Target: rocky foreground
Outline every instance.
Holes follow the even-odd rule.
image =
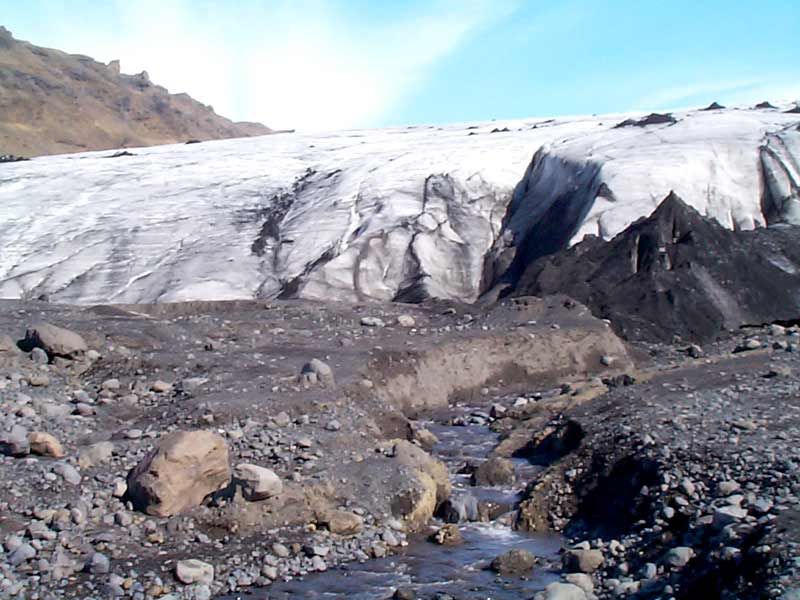
[[[640,597],[789,597],[798,590],[797,525],[800,407],[797,398],[798,329],[772,326],[702,347],[624,344],[607,324],[567,297],[517,298],[489,310],[437,303],[416,306],[241,302],[80,308],[28,302],[4,302],[0,314],[0,409],[2,417],[0,598],[205,598],[269,585],[273,581],[331,569],[339,563],[402,553],[409,542],[433,533],[432,543],[457,544],[462,521],[502,519],[522,530],[565,532],[563,561],[555,565],[517,551],[487,563],[501,581],[546,572],[561,579],[540,592],[543,598]],[[503,485],[515,477],[509,456],[540,468],[527,471],[523,498],[510,514],[484,502],[470,508],[454,497],[446,466],[429,452],[437,441],[422,421],[452,422],[453,403],[479,408],[471,415],[504,435],[487,462],[468,466],[475,485]],[[396,598],[414,597],[413,590],[399,589]]]

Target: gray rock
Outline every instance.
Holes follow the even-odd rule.
[[[35,364],[40,365],[48,364],[49,359],[47,354],[42,348],[36,347],[32,349],[30,354],[30,358]]]
[[[304,365],[301,371],[300,378],[301,382],[310,386],[319,384],[325,387],[333,387],[335,384],[335,379],[331,367],[326,363],[321,360],[315,358]]]
[[[473,485],[478,485],[499,486],[512,484],[515,480],[514,464],[509,460],[501,457],[492,457],[481,464],[473,474],[472,479]]]
[[[10,432],[0,434],[0,452],[10,456],[25,456],[30,453],[29,433],[27,429],[19,425],[14,425]]]
[[[676,547],[669,550],[664,557],[663,562],[669,566],[676,569],[684,567],[691,559],[694,555],[693,549],[689,547]]]
[[[91,557],[87,563],[86,566],[87,571],[93,574],[107,574],[110,570],[110,560],[106,555],[98,552],[95,552]]]
[[[79,452],[79,456],[78,461],[79,465],[83,470],[103,463],[107,461],[112,457],[115,447],[111,441],[99,442],[83,448]]]
[[[68,463],[60,462],[53,467],[53,472],[59,475],[68,483],[75,485],[79,485],[81,481],[81,476],[78,470]]]
[[[194,584],[211,585],[214,579],[214,567],[207,563],[196,559],[178,560],[175,569],[175,575],[177,580],[185,584]]]
[[[11,565],[16,566],[34,558],[37,553],[33,546],[27,543],[23,543],[16,548],[11,554],[8,559],[8,561]]]
[[[747,515],[747,511],[735,505],[731,504],[714,510],[713,519],[714,528],[721,529],[728,525],[744,519]]]
[[[384,327],[385,325],[384,321],[380,317],[366,316],[360,319],[361,325],[367,327]]]
[[[492,570],[503,575],[522,575],[530,573],[536,562],[536,557],[528,551],[523,549],[513,549],[495,558],[490,565]]]
[[[242,493],[245,499],[249,501],[257,501],[280,495],[283,490],[283,485],[280,479],[275,472],[270,469],[256,465],[245,463],[240,463],[233,469],[233,478],[236,484],[241,487]]]
[[[587,600],[586,592],[578,586],[570,583],[565,583],[555,582],[548,585],[545,589],[544,600]]]
[[[604,559],[603,554],[600,550],[594,549],[573,548],[564,553],[562,558],[565,570],[573,572],[593,573],[604,564]]]
[[[410,328],[414,327],[416,323],[414,318],[410,315],[406,314],[402,314],[397,317],[397,324],[402,327]]]
[[[574,585],[582,589],[587,594],[593,593],[594,589],[594,583],[590,575],[582,573],[571,573],[564,576],[566,582]]]

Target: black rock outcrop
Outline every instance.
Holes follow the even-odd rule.
[[[671,341],[677,335],[685,340],[708,341],[724,331],[747,325],[800,319],[800,227],[784,225],[747,231],[731,231],[685,204],[677,195],[671,192],[651,216],[637,221],[608,242],[591,236],[571,248],[537,259],[527,266],[512,285],[514,295],[566,294],[589,306],[596,316],[609,319],[617,332],[628,339]]]

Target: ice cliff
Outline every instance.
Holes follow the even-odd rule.
[[[474,301],[493,283],[538,255],[558,250],[592,233],[609,239],[643,216],[648,216],[671,189],[702,214],[713,217],[728,228],[748,229],[779,222],[800,223],[800,115],[781,109],[731,109],[674,113],[674,120],[651,124],[631,118],[628,126],[617,126],[631,115],[530,120],[303,135],[294,134],[129,150],[131,157],[102,152],[57,156],[0,165],[0,298],[48,296],[52,301],[79,303],[122,303],[285,296],[348,300],[415,300],[430,296]]]

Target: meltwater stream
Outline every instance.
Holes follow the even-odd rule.
[[[561,546],[561,538],[553,535],[530,534],[514,531],[502,517],[493,523],[459,523],[464,542],[457,546],[440,546],[420,538],[409,538],[409,545],[398,554],[361,563],[356,562],[287,582],[276,582],[264,591],[270,600],[347,598],[353,600],[387,600],[399,588],[413,590],[419,598],[431,598],[438,592],[444,592],[459,600],[514,600],[531,597],[551,582],[557,580],[557,575],[536,568],[529,578],[502,578],[486,568],[494,557],[515,548],[523,548],[540,557],[555,559]],[[448,465],[453,485],[453,497],[471,493],[477,499],[511,507],[519,500],[519,490],[470,486],[469,475],[460,473],[466,463],[477,464],[484,460],[498,441],[498,436],[484,425],[441,425],[430,423],[427,427],[440,439],[432,453]],[[518,488],[522,489],[535,468],[522,461],[517,461]]]

